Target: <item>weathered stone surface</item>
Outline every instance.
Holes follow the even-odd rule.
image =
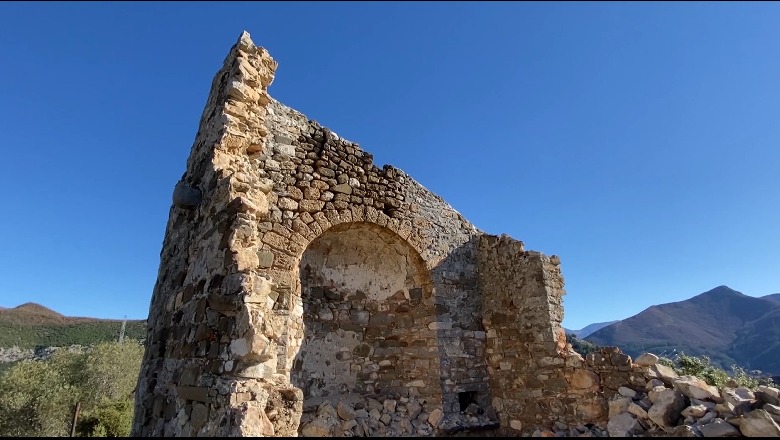
[[[685,425],[681,425],[676,427],[675,427],[671,435],[673,437],[697,437],[695,430],[691,426]]]
[[[648,418],[648,414],[646,410],[639,405],[633,402],[628,406],[627,411],[630,413],[642,419],[646,419]]]
[[[743,435],[749,437],[780,437],[780,427],[767,412],[761,409],[752,411],[743,417],[739,427],[740,430]]]
[[[708,408],[703,405],[691,405],[684,409],[681,413],[683,417],[693,417],[698,418],[704,416],[708,412]]]
[[[332,429],[332,425],[325,417],[319,417],[314,420],[308,423],[303,426],[300,432],[302,436],[307,437],[327,437],[331,436]]]
[[[658,362],[659,358],[657,355],[650,353],[644,353],[638,357],[634,362],[638,365],[647,367],[655,365]]]
[[[200,190],[192,187],[183,182],[179,182],[175,187],[173,194],[173,205],[180,207],[189,208],[197,206],[201,202],[202,196]]]
[[[628,437],[643,431],[642,427],[634,416],[628,413],[623,413],[611,418],[608,423],[607,428],[610,437]]]
[[[715,419],[710,423],[700,426],[699,428],[704,437],[731,437],[740,436],[739,431],[730,424],[720,419]]]
[[[570,382],[572,388],[577,389],[588,389],[599,386],[600,380],[599,375],[592,371],[581,369],[575,372],[572,376]]]
[[[350,404],[343,401],[340,401],[337,406],[337,413],[339,417],[343,420],[348,421],[355,419],[356,416],[354,408]]]
[[[708,384],[703,380],[694,376],[681,376],[673,381],[675,389],[679,391],[688,398],[693,398],[702,400],[709,399],[716,399],[720,398],[720,394],[717,388]]]
[[[609,410],[609,417],[611,418],[619,414],[627,411],[632,402],[632,399],[627,397],[622,397],[620,398],[616,398],[608,402]]]
[[[431,412],[431,413],[428,418],[428,423],[435,428],[439,426],[444,417],[444,412],[439,409],[438,408]]]
[[[661,364],[655,364],[648,368],[648,376],[651,378],[656,378],[662,381],[667,385],[672,386],[675,379],[679,378],[678,377],[677,373],[671,368]]]
[[[630,398],[635,398],[637,394],[636,391],[626,387],[619,387],[618,389],[618,393],[623,396]]]
[[[659,393],[651,408],[648,411],[648,417],[655,423],[663,427],[670,427],[676,425],[678,418],[679,420],[681,410],[685,407],[685,401],[683,395],[678,391],[671,389],[665,389]]]

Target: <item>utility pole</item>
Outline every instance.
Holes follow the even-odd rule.
[[[127,320],[127,316],[125,315],[123,320],[120,332],[119,339],[119,343],[121,343],[124,341],[126,326]]]

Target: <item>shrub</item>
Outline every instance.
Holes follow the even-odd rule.
[[[713,366],[708,356],[690,356],[680,352],[670,366],[680,375],[692,375],[700,378],[710,385],[721,387],[729,385],[743,386],[747,388],[754,389],[761,384],[773,385],[772,380],[759,378],[751,375],[741,367],[735,365],[731,366],[732,374],[730,375],[723,369]]]

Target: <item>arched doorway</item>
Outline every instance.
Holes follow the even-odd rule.
[[[334,405],[350,396],[377,397],[383,396],[418,397],[434,405],[441,402],[440,368],[436,332],[431,324],[436,319],[432,284],[423,260],[407,242],[389,229],[368,223],[345,223],[330,228],[308,246],[300,261],[300,280],[304,327],[303,340],[290,374],[292,383],[303,390],[305,400],[315,403],[327,400]]]

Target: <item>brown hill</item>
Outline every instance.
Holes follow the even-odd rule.
[[[690,355],[707,355],[720,367],[728,368],[733,364],[774,373],[780,372],[780,348],[770,348],[780,344],[780,332],[773,330],[776,322],[780,323],[780,304],[773,298],[760,298],[747,296],[726,286],[720,286],[684,301],[653,306],[630,318],[611,325],[593,333],[585,339],[597,345],[611,345],[619,347],[632,356],[636,356],[646,351],[668,356],[681,351]]]
[[[74,345],[92,345],[99,342],[118,339],[122,330],[122,320],[79,317],[68,317],[35,303],[27,303],[16,307],[0,309],[0,348],[15,347],[25,348],[44,347],[60,347]],[[139,340],[144,338],[146,334],[146,320],[127,320],[125,327],[125,338]]]
[[[0,309],[0,322],[16,325],[25,326],[56,325],[65,325],[93,321],[97,320],[93,318],[71,317],[65,316],[37,303],[28,302],[13,308],[4,308]]]

